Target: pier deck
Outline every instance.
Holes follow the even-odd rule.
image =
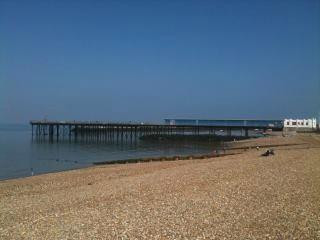
[[[117,123],[94,121],[56,121],[37,120],[33,121],[29,121],[32,127],[32,134],[38,136],[43,136],[48,135],[49,137],[58,136],[73,136],[91,134],[103,135],[102,134],[119,137],[137,137],[145,135],[163,135],[161,134],[174,135],[182,134],[193,135],[210,134],[214,135],[218,132],[222,132],[231,137],[234,131],[241,131],[246,137],[249,135],[249,131],[261,131],[265,132],[267,130],[278,131],[282,131],[282,127],[276,126],[249,126],[251,125],[243,126],[229,126],[223,125],[219,126],[201,125],[179,125],[161,124],[139,123]]]

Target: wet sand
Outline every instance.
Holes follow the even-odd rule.
[[[272,137],[242,141],[230,144],[230,147],[250,149],[244,150],[241,154],[209,159],[110,165],[100,166],[84,169],[43,175],[0,182],[0,239],[320,239],[320,135],[305,134],[291,137]],[[268,157],[260,156],[270,144],[275,151],[275,155]],[[259,145],[259,149],[254,148]]]

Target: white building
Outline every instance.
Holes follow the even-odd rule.
[[[316,119],[314,118],[310,119],[284,119],[284,128],[299,128],[299,129],[303,128],[312,129],[316,129],[317,127]]]

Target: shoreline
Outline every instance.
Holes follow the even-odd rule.
[[[223,147],[212,151],[211,153],[197,154],[187,154],[168,156],[145,157],[141,158],[131,158],[107,161],[96,162],[92,162],[79,167],[64,170],[52,171],[40,173],[34,175],[17,177],[7,178],[0,179],[0,183],[3,181],[7,181],[19,179],[31,178],[37,176],[41,176],[50,174],[63,173],[67,173],[70,171],[74,171],[93,168],[97,166],[109,165],[141,163],[156,162],[176,161],[187,160],[201,160],[211,158],[223,157],[228,156],[241,154],[247,151],[258,147],[261,149],[265,148],[269,148],[289,146],[296,146],[306,144],[304,143],[293,143],[267,144],[261,139],[268,139],[278,137],[280,136],[277,134],[275,135],[269,135],[266,137],[258,137],[246,138],[241,140],[231,141],[225,141]],[[259,139],[261,141],[255,141]],[[310,134],[310,132],[307,133]]]
[[[290,239],[294,238],[305,239],[316,239],[320,231],[320,178],[320,135],[301,135],[290,137],[274,137],[241,141],[229,145],[241,154],[209,158],[199,160],[191,159],[172,161],[157,161],[129,164],[102,165],[62,172],[51,173],[24,178],[0,181],[0,211],[3,215],[0,219],[0,239],[56,239],[61,237],[75,239],[141,239],[141,235],[148,239],[258,239],[275,238]],[[261,154],[271,147],[275,150],[275,156],[261,157]]]
[[[51,168],[46,169],[37,171],[38,169],[34,170],[32,166],[28,169],[24,169],[24,172],[20,174],[8,173],[3,172],[0,181],[30,177],[35,176],[52,173],[63,172],[85,168],[93,167],[93,166],[101,164],[118,164],[127,163],[142,162],[155,161],[166,160],[171,161],[176,159],[180,159],[195,158],[200,159],[208,157],[212,157],[215,155],[225,155],[221,153],[223,151],[219,149],[219,153],[219,154],[211,154],[216,147],[220,148],[219,143],[222,144],[218,141],[212,142],[198,141],[194,141],[193,135],[191,139],[185,139],[180,137],[179,136],[179,140],[184,139],[184,141],[189,142],[189,145],[197,144],[197,145],[203,143],[207,149],[203,149],[199,151],[195,149],[194,153],[190,152],[191,153],[179,153],[167,155],[163,155],[155,153],[150,156],[141,157],[137,156],[123,156],[119,158],[116,157],[115,160],[111,159],[104,161],[103,158],[101,163],[93,161],[89,162],[79,162],[77,158],[74,158],[74,160],[66,160],[57,158],[56,161],[59,162],[74,162],[74,166],[71,166],[64,169],[63,167],[59,169]],[[163,141],[159,142],[160,148]],[[178,140],[173,142],[181,143]],[[168,144],[172,142],[171,141],[167,141]],[[151,142],[153,140],[147,140]],[[189,140],[192,140],[190,144]],[[204,136],[205,138],[208,136]],[[214,145],[217,144],[217,146]]]
[[[0,179],[0,182],[5,181],[17,179],[22,179],[37,176],[45,175],[53,173],[61,173],[75,170],[91,168],[96,166],[103,165],[126,164],[136,163],[153,162],[159,161],[161,162],[165,161],[188,160],[198,160],[210,158],[222,157],[232,155],[240,154],[252,148],[252,146],[246,146],[234,147],[240,143],[248,141],[253,141],[260,138],[263,139],[270,137],[279,136],[277,135],[269,135],[262,137],[256,137],[241,138],[234,140],[228,137],[229,141],[222,141],[222,139],[216,139],[216,143],[221,143],[216,146],[217,148],[209,152],[203,153],[187,154],[154,156],[154,157],[129,158],[123,159],[102,161],[98,162],[94,162],[83,164],[80,166],[69,169],[37,173],[33,175],[12,177],[4,178]],[[268,145],[264,146],[264,144],[259,144],[253,147],[265,148],[268,147],[274,147],[281,146],[278,144]],[[177,141],[179,142],[180,140],[189,141],[182,136],[181,135]],[[192,137],[188,140],[194,140],[194,136],[189,136]],[[286,144],[289,146],[298,144]],[[199,136],[195,136],[196,140]],[[203,140],[199,142],[205,143]],[[204,138],[209,137],[205,135]],[[151,139],[147,141],[152,141]],[[154,136],[150,136],[153,138]]]

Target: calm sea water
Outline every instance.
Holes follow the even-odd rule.
[[[181,142],[173,143],[157,142],[133,141],[115,142],[93,139],[78,139],[77,141],[68,138],[51,141],[47,139],[40,139],[32,137],[30,125],[0,125],[0,180],[12,178],[24,177],[38,174],[68,170],[86,167],[91,165],[95,162],[113,160],[118,160],[134,158],[181,155],[210,153],[215,147],[215,143],[207,144],[191,142]]]

